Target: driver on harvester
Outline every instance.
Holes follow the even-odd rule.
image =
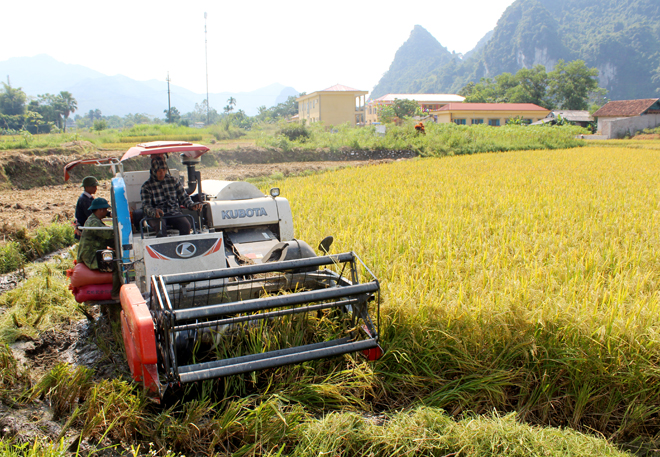
[[[146,216],[150,218],[149,223],[152,227],[159,227],[157,237],[167,236],[168,225],[178,230],[180,235],[188,235],[191,230],[190,220],[181,213],[181,206],[198,211],[202,208],[202,204],[193,202],[182,186],[181,182],[168,173],[166,161],[163,155],[154,155],[151,160],[150,177],[142,186],[141,191],[142,208]],[[175,216],[166,218],[163,216]]]

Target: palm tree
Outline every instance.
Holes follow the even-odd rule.
[[[225,108],[224,107],[225,112],[232,112],[236,103],[237,103],[235,98],[233,97],[231,97],[227,100],[228,104]]]
[[[64,118],[64,124],[63,129],[66,133],[66,125],[69,115],[75,112],[77,108],[77,102],[70,92],[66,91],[60,91],[59,97],[61,100],[61,113]]]

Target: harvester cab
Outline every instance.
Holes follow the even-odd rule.
[[[122,274],[120,319],[126,356],[133,378],[162,399],[169,386],[221,377],[362,351],[371,361],[383,355],[379,343],[379,282],[354,252],[329,254],[332,237],[325,238],[319,245],[320,257],[306,242],[294,238],[293,219],[289,203],[275,187],[266,196],[255,186],[246,182],[203,180],[195,168],[207,146],[183,142],[150,142],[131,148],[118,162],[110,160],[115,172],[111,188],[112,220],[115,232],[117,252],[113,258]],[[149,177],[149,171],[124,172],[122,163],[134,157],[154,154],[180,154],[187,176],[186,191],[195,202],[202,203],[202,211],[182,210],[191,223],[191,234],[181,236],[176,230],[160,238],[141,212],[140,188]],[[178,170],[170,170],[173,176],[178,177]]]

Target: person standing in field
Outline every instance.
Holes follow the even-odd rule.
[[[97,191],[99,183],[97,179],[93,176],[88,176],[83,179],[81,187],[85,189],[78,199],[75,210],[74,229],[74,235],[77,240],[81,240],[81,233],[78,227],[80,226],[84,226],[88,218],[92,213],[89,209],[94,199],[94,195]]]

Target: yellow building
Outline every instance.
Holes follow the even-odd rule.
[[[417,101],[422,112],[427,113],[440,108],[450,103],[461,103],[465,98],[459,95],[453,94],[388,94],[373,100],[369,101],[366,107],[366,123],[371,124],[380,122],[378,114],[382,108],[393,104],[396,99],[405,99]]]
[[[508,120],[515,118],[522,118],[525,123],[532,123],[545,118],[551,111],[534,104],[528,103],[450,103],[437,110],[433,110],[430,114],[433,115],[436,123],[448,123],[453,122],[460,125],[467,125],[484,124],[494,126],[501,126],[506,124]]]
[[[352,126],[365,123],[365,97],[368,91],[362,91],[338,84],[321,91],[317,91],[300,97],[295,100],[299,103],[299,122],[323,122],[326,126],[343,124],[349,122]]]

